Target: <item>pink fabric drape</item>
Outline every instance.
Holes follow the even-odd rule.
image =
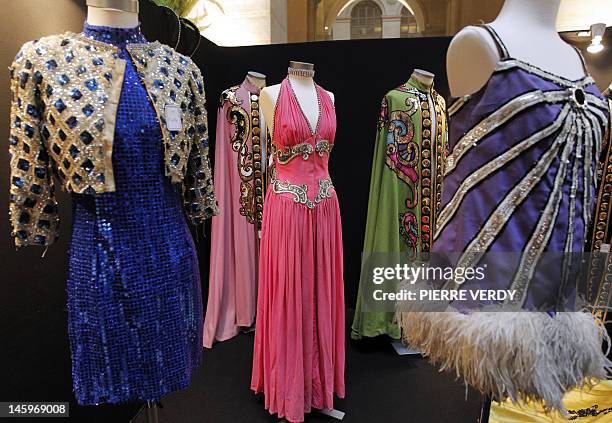
[[[228,117],[229,110],[237,105],[226,99],[218,110],[216,140],[214,182],[220,213],[212,219],[211,257],[208,301],[206,311],[203,341],[204,347],[211,348],[215,341],[224,341],[238,334],[241,327],[250,327],[255,319],[257,283],[258,238],[256,226],[250,222],[240,213],[241,183],[240,170],[238,164],[238,153],[232,149],[231,136],[236,133],[236,125],[231,123]],[[244,111],[246,119],[250,119],[250,93],[259,94],[259,89],[246,81],[235,92],[235,101],[239,102]],[[246,133],[247,148],[252,149],[252,134]]]

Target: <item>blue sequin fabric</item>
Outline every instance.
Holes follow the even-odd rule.
[[[72,355],[74,392],[79,403],[84,405],[158,399],[169,393],[187,387],[192,371],[201,361],[202,308],[197,256],[184,213],[179,190],[164,174],[162,135],[155,111],[125,47],[130,43],[147,43],[138,28],[116,29],[85,24],[84,35],[120,47],[120,57],[128,62],[118,109],[113,152],[113,158],[116,192],[92,195],[73,194],[73,223],[69,258],[68,301],[69,333]]]

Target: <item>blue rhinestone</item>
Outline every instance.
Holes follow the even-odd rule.
[[[169,76],[169,72],[167,68],[166,67],[162,67],[160,70],[163,75],[167,77]]]
[[[31,69],[32,67],[32,62],[30,60],[26,60],[25,67],[27,69]],[[18,58],[22,56],[18,55],[17,58]]]
[[[47,127],[45,126],[44,126],[41,133],[43,140],[47,140],[50,136],[50,133]]]
[[[179,62],[179,63],[183,65],[187,65],[188,64],[187,60],[183,57],[180,57]]]
[[[63,165],[65,169],[69,169],[71,165],[71,164],[69,160],[65,158],[62,162]]]
[[[172,63],[169,57],[165,57],[164,60],[168,65],[171,65]]]
[[[53,70],[57,68],[57,63],[53,58],[45,63],[45,67],[49,70]]]
[[[42,188],[40,185],[36,184],[32,184],[30,188],[30,192],[34,193],[32,194],[40,195],[42,192]]]
[[[92,63],[97,66],[103,65],[104,63],[104,62],[102,58],[94,58],[93,60],[92,58]]]
[[[43,76],[41,72],[40,71],[36,71],[34,74],[34,80],[36,84],[41,84],[43,80]]]
[[[34,238],[34,243],[38,245],[45,245],[46,241],[46,239],[44,236],[40,235],[36,235]]]
[[[49,220],[39,220],[37,227],[41,229],[49,229],[51,225]]]
[[[179,68],[178,67],[177,72],[180,76],[182,76],[186,73],[185,72],[183,68]]]
[[[87,81],[86,82],[85,84],[90,91],[96,91],[98,88],[98,84],[96,80],[95,79],[91,79]]]
[[[40,47],[39,47],[35,49],[35,52],[40,56],[41,56],[47,51],[44,48]]]
[[[78,174],[74,174],[72,177],[73,182],[77,185],[80,185],[82,181],[82,179]]]
[[[23,179],[19,177],[15,176],[13,176],[12,180],[12,184],[19,188],[23,188],[24,184],[25,184]]]
[[[70,129],[74,129],[78,124],[78,121],[76,117],[72,116],[66,120],[66,123]]]
[[[24,142],[22,148],[25,153],[29,154],[30,152],[30,148],[29,144],[28,144]]]
[[[83,66],[79,66],[76,70],[77,75],[81,75],[86,72],[87,72],[87,68]]]
[[[16,128],[20,128],[21,126],[21,118],[17,116],[16,116],[14,121],[14,125]]]
[[[91,104],[87,104],[82,110],[85,116],[89,117],[93,114],[95,110],[93,106]]]
[[[105,178],[104,174],[99,174],[96,176],[96,180],[101,183],[104,183],[105,182]]]
[[[154,86],[159,89],[163,89],[164,87],[165,86],[163,81],[158,79],[154,81]]]
[[[29,213],[24,211],[24,212],[21,213],[18,220],[20,224],[26,224],[30,222],[30,215]]]
[[[20,75],[20,86],[23,90],[24,89],[29,79],[30,74],[25,72],[22,72]]]
[[[67,106],[65,104],[62,99],[59,99],[55,101],[54,105],[56,109],[59,113],[61,113],[65,110]]]
[[[76,146],[72,145],[71,146],[69,149],[70,155],[71,153],[72,158],[76,159],[78,156],[79,152],[80,152]]]
[[[70,82],[70,78],[67,75],[63,74],[62,75],[58,75],[57,79],[56,77],[57,82],[61,85],[65,85]]]
[[[74,88],[75,89],[70,90],[69,94],[74,101],[81,99],[83,95],[82,94],[78,89]]]
[[[104,128],[105,124],[104,120],[103,119],[99,119],[95,124],[96,129],[100,132],[102,132]]]
[[[85,131],[80,134],[80,139],[85,145],[89,145],[93,140],[93,136],[87,131]]]
[[[61,153],[61,148],[58,144],[54,143],[52,147],[52,150],[56,155],[60,155]]]
[[[104,73],[104,76],[107,81],[111,81],[112,79],[112,73],[108,72]]]
[[[59,138],[63,141],[65,141],[67,137],[67,136],[64,131],[60,129],[58,133]]]
[[[28,232],[24,230],[20,230],[15,233],[18,238],[24,241],[28,238]]]
[[[175,79],[174,81],[174,85],[178,88],[176,89],[180,89],[182,85],[182,83],[177,79]]]
[[[48,85],[47,86],[45,91],[47,96],[47,97],[51,97],[51,94],[52,96],[54,90],[53,90],[52,86]]]
[[[39,113],[37,109],[34,105],[29,104],[27,107],[27,114],[33,117],[33,118],[37,118],[39,117]]]
[[[9,141],[11,146],[17,146],[19,141],[18,142],[18,138],[14,136],[10,136]]]
[[[94,168],[94,165],[92,161],[88,159],[80,166],[90,175]]]
[[[40,179],[44,179],[46,176],[46,169],[44,168],[38,167],[36,168],[35,169],[35,173],[36,177]]]
[[[33,138],[35,133],[35,131],[33,127],[28,124],[25,124],[24,127],[24,131],[27,137],[29,138]]]
[[[19,159],[18,161],[17,168],[25,172],[26,172],[29,170],[30,166],[30,162],[24,159]]]
[[[150,57],[154,57],[155,55],[154,51],[151,49],[150,48],[147,52],[147,53],[149,56]]]
[[[175,153],[171,158],[171,161],[173,165],[177,166],[180,162],[180,157],[179,155]]]
[[[71,42],[69,41],[71,40],[66,39],[62,40],[61,45],[62,47],[67,45]]]
[[[65,56],[65,58],[66,62],[70,62],[72,61],[74,57],[74,53],[72,51],[68,52]]]
[[[169,95],[170,95],[170,98],[174,101],[176,101],[176,92],[172,90]]]
[[[56,207],[52,204],[48,204],[43,208],[43,212],[47,214],[52,214],[56,212]]]

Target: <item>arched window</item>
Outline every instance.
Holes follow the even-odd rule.
[[[382,38],[382,10],[374,1],[368,0],[364,0],[355,5],[351,12],[351,39],[359,39]]]
[[[418,30],[417,21],[415,17],[407,7],[403,7],[401,13],[401,30],[400,35],[403,38],[412,37],[418,35]]]

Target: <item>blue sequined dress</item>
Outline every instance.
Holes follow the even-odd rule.
[[[120,48],[120,57],[128,62],[118,109],[113,151],[113,160],[116,191],[97,195],[73,195],[73,224],[69,256],[68,301],[69,334],[72,354],[73,380],[76,397],[80,404],[116,403],[137,400],[156,400],[169,393],[187,387],[192,371],[201,361],[202,310],[197,255],[182,207],[180,192],[164,174],[162,135],[154,108],[125,47],[130,43],[146,43],[138,28],[116,29],[85,24],[84,34],[99,41],[110,43]]]

